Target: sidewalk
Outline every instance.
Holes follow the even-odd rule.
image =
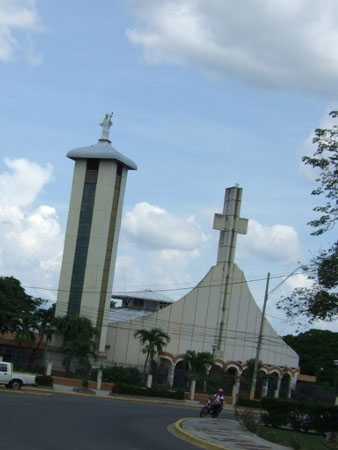
[[[246,430],[240,423],[235,420],[219,419],[221,418],[214,419],[206,417],[207,418],[194,418],[182,419],[174,424],[174,434],[184,439],[193,444],[206,449],[247,450],[290,450],[290,448],[271,443]]]

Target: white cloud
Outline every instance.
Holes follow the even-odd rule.
[[[37,64],[41,61],[41,57],[36,54],[29,32],[40,30],[40,21],[37,13],[35,0],[0,0],[0,61],[4,61],[6,62],[14,59],[15,53],[19,50],[23,50],[29,62],[33,65]],[[17,33],[19,31],[28,33],[26,42],[18,38]]]
[[[291,292],[292,291],[297,288],[309,288],[314,284],[313,280],[310,280],[306,275],[302,274],[297,274],[287,279],[285,284],[289,287]]]
[[[35,163],[29,161],[25,159],[19,159],[11,160],[5,157],[4,161],[7,167],[13,171],[9,173],[7,172],[0,175],[0,191],[2,195],[1,206],[9,208],[16,207],[23,207],[31,205],[35,200],[38,194],[46,183],[50,181],[52,176],[52,166],[48,165],[44,168]]]
[[[52,167],[49,165],[45,168],[24,159],[11,160],[6,158],[5,163],[12,172],[6,172],[0,175],[0,194],[2,201],[0,207],[0,276],[13,276],[19,279],[24,285],[48,288],[55,288],[57,284],[57,278],[61,261],[63,245],[63,238],[58,217],[54,208],[44,205],[34,207],[39,194],[43,188],[52,178]],[[51,298],[56,294],[51,291],[35,291],[34,295]]]
[[[238,246],[238,255],[239,259],[244,259],[249,257],[286,265],[289,264],[296,264],[301,258],[301,249],[297,233],[293,227],[285,225],[276,225],[269,227],[261,224],[255,220],[249,220],[248,232],[245,239],[239,241]]]
[[[199,247],[207,238],[202,232],[199,227],[195,222],[193,217],[187,218],[183,218],[172,215],[162,208],[143,202],[135,205],[132,211],[128,212],[125,216],[123,222],[123,229],[129,241],[140,246],[153,250],[172,250],[193,251]]]
[[[193,285],[189,270],[191,265],[200,255],[198,250],[191,251],[173,250],[163,250],[161,251],[153,251],[131,256],[124,256],[118,257],[116,267],[113,292],[124,292],[138,290],[150,289],[156,291],[165,291],[165,295],[173,299],[177,299],[186,293],[186,290],[180,290],[180,288]]]
[[[114,291],[125,290],[154,289],[169,289],[168,295],[174,298],[182,297],[182,291],[170,291],[175,288],[192,284],[191,273],[191,265],[200,258],[200,247],[208,239],[196,223],[193,217],[184,218],[176,216],[159,207],[144,202],[136,204],[132,210],[126,213],[122,223],[121,241],[120,252],[124,254],[118,258],[114,286]],[[129,250],[130,254],[126,255]]]
[[[239,77],[253,83],[270,87],[288,87],[329,92],[335,89],[338,72],[338,57],[336,49],[338,44],[338,3],[334,0],[280,0],[271,2],[271,0],[207,0],[130,0],[131,9],[140,22],[137,26],[127,31],[128,38],[134,43],[143,46],[145,60],[150,63],[190,64],[205,72],[222,78]]]

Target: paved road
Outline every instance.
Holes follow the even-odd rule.
[[[0,427],[0,448],[8,450],[105,450],[113,448],[117,450],[149,450],[153,449],[166,450],[191,450],[197,448],[177,438],[167,431],[167,425],[183,417],[198,417],[199,410],[191,408],[141,404],[83,397],[78,397],[58,395],[48,396],[35,396],[24,394],[15,395],[10,393],[0,395],[1,414]]]

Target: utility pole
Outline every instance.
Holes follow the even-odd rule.
[[[255,361],[253,374],[252,379],[249,399],[253,401],[255,393],[257,376],[259,362],[260,352],[263,334],[263,330],[265,315],[266,306],[268,299],[269,289],[270,273],[268,273],[267,276],[266,287],[263,308],[262,313],[259,333],[257,345]]]

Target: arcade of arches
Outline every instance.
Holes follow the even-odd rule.
[[[252,374],[247,364],[242,365],[237,362],[229,362],[225,364],[221,361],[216,361],[214,366],[210,368],[205,376],[196,376],[196,392],[201,393],[207,393],[215,392],[219,387],[223,388],[226,400],[231,403],[235,403],[238,397],[248,398],[251,384]],[[276,367],[262,365],[259,370],[257,378],[255,394],[255,400],[265,396],[291,398],[291,388],[295,383],[298,372],[287,368]],[[191,380],[195,377],[183,366],[183,356],[171,359],[170,357],[161,355],[159,370],[162,375],[162,380],[167,381],[169,385],[175,388],[182,388],[186,391],[190,390]]]

